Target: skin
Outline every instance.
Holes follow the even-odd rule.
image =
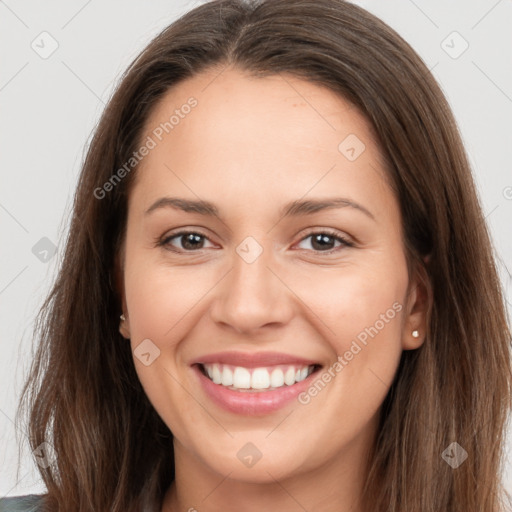
[[[211,69],[173,87],[156,106],[145,126],[141,141],[193,95],[199,103],[142,159],[129,200],[127,229],[120,260],[124,321],[119,329],[134,349],[147,338],[161,351],[148,367],[134,356],[136,371],[153,406],[174,434],[176,479],[166,493],[162,511],[262,511],[362,511],[359,504],[367,454],[375,438],[379,411],[395,374],[402,350],[416,349],[423,343],[427,308],[425,291],[415,274],[408,276],[403,243],[399,204],[387,181],[381,154],[369,123],[351,104],[325,88],[288,75],[254,78],[237,69]],[[374,324],[396,302],[402,308],[307,405],[295,401],[274,413],[253,417],[225,411],[211,401],[199,385],[188,363],[201,355],[228,350],[247,352],[276,351],[317,360],[326,369],[348,350],[358,334]],[[279,210],[291,200],[348,197],[371,212],[374,219],[353,207],[328,209],[296,217],[282,217]],[[155,201],[164,196],[209,200],[217,205],[222,219],[167,207],[144,214]],[[337,147],[351,133],[365,143],[365,150],[352,162]],[[264,250],[250,265],[235,250],[250,235]],[[238,459],[237,452],[249,441],[263,454],[260,460],[249,469]],[[160,247],[155,242],[183,229],[204,235],[194,247],[178,236]],[[331,237],[324,246],[316,244],[311,234],[327,230],[354,243],[346,247]]]

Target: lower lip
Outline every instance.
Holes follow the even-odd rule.
[[[203,374],[199,366],[194,364],[193,368],[204,390],[211,400],[224,409],[237,414],[248,415],[262,415],[271,413],[282,408],[293,400],[310,386],[311,378],[317,374],[317,370],[302,381],[289,386],[286,385],[277,389],[266,391],[235,391],[221,385],[216,384]]]

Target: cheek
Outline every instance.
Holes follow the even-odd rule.
[[[331,353],[331,364],[320,373],[318,378],[300,398],[305,410],[322,411],[325,425],[338,425],[341,418],[347,418],[339,432],[332,426],[331,440],[336,439],[340,442],[357,436],[360,431],[374,416],[383,402],[396,373],[402,352],[401,337],[401,321],[405,308],[402,302],[407,283],[407,272],[396,259],[394,265],[377,264],[366,267],[355,265],[318,274],[305,285],[298,278],[293,286],[297,293],[312,312],[308,320],[315,325],[315,329],[320,332]]]
[[[402,349],[401,338],[401,323],[405,308],[403,300],[408,281],[407,271],[405,259],[397,253],[389,257],[373,260],[371,265],[355,264],[337,268],[324,269],[306,282],[302,276],[297,277],[292,286],[303,301],[314,314],[309,317],[323,336],[330,346],[333,363],[340,355],[344,360],[344,379],[364,380],[370,374],[370,379],[381,378],[386,384],[390,383],[395,372]],[[374,370],[375,376],[371,374],[368,369]]]
[[[127,305],[130,316],[130,329],[133,337],[148,338],[158,340],[166,340],[166,344],[172,344],[173,340],[177,340],[194,308],[214,285],[214,278],[209,271],[198,267],[173,267],[160,263],[151,263],[151,259],[134,258],[131,264],[127,261],[125,272],[125,285]]]
[[[296,278],[293,286],[297,293],[331,332],[331,338],[340,340],[348,336],[354,337],[360,332],[378,322],[378,327],[382,328],[380,317],[388,312],[387,316],[391,320],[395,320],[402,305],[401,301],[407,285],[407,279],[400,270],[392,271],[376,265],[377,270],[370,270],[353,266],[337,269],[332,269],[328,272],[316,272],[314,278],[304,281],[302,276]]]
[[[125,269],[125,291],[130,320],[130,334],[136,372],[148,398],[160,416],[180,439],[188,439],[187,422],[204,422],[204,412],[190,397],[185,388],[180,385],[184,378],[182,362],[186,359],[181,342],[194,326],[196,319],[194,315],[195,307],[200,307],[200,301],[214,284],[213,276],[208,282],[208,273],[198,267],[192,268],[169,267],[159,263],[152,262],[150,257],[133,252],[126,260]],[[149,351],[152,360],[148,366],[142,363],[138,356],[138,347],[148,339],[152,341]],[[155,358],[152,353],[158,354]]]

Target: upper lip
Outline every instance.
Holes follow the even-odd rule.
[[[190,364],[226,364],[249,368],[253,368],[285,364],[305,366],[316,365],[321,364],[316,361],[288,354],[275,352],[266,352],[262,351],[252,353],[232,351],[208,354],[197,358]]]

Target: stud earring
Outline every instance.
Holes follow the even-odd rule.
[[[124,321],[126,320],[125,316],[126,315],[122,314],[121,313],[120,318],[123,322]]]
[[[419,333],[418,330],[414,330],[413,332],[412,330],[412,335],[414,338],[418,338],[419,337]]]

